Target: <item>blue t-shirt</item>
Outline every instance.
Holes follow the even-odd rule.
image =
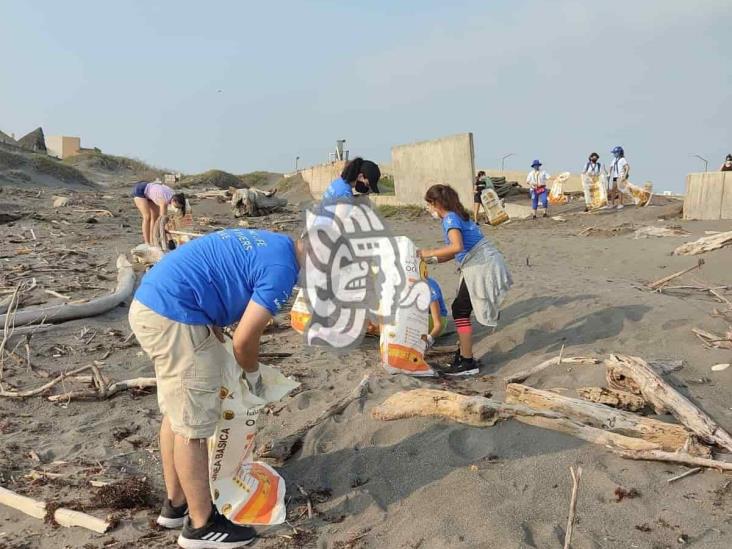
[[[298,275],[298,268],[293,241],[288,236],[266,231],[241,229],[225,229],[194,240],[165,255],[144,277],[135,295],[136,299],[160,315],[183,324],[226,326],[239,321],[251,299],[274,315],[289,298]]]
[[[446,244],[450,243],[448,236],[449,230],[454,229],[460,230],[462,234],[463,244],[463,251],[458,253],[455,258],[458,263],[461,263],[465,256],[477,243],[481,241],[484,237],[478,226],[471,220],[463,220],[456,212],[448,212],[446,216],[442,219],[442,224],[444,240]]]
[[[436,280],[430,277],[427,277],[426,280],[430,288],[431,296],[431,303],[437,301],[439,305],[440,316],[446,317],[448,313],[447,309],[442,293],[441,289],[439,285]]]
[[[333,203],[337,201],[342,201],[345,199],[349,200],[353,198],[353,191],[351,185],[341,178],[338,178],[331,182],[327,189],[325,191],[322,196],[322,203]]]

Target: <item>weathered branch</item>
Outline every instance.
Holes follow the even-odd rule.
[[[605,405],[622,410],[630,411],[634,412],[642,410],[647,404],[643,398],[628,392],[602,387],[583,387],[576,390],[579,396],[583,399],[588,401]]]
[[[673,255],[695,255],[720,248],[727,245],[732,244],[732,231],[728,231],[700,238],[695,241],[683,244],[674,250]]]
[[[703,441],[710,444],[715,444],[727,450],[732,452],[732,436],[728,433],[710,417],[672,387],[641,358],[622,355],[611,355],[606,364],[613,378],[621,377],[631,381],[637,386],[638,392],[658,413],[669,412],[675,416],[678,420]]]
[[[564,357],[558,356],[547,360],[532,368],[512,374],[504,378],[505,383],[519,383],[524,381],[529,377],[538,373],[549,367],[560,364],[599,364],[601,360],[591,357]]]
[[[117,260],[117,267],[118,271],[117,286],[113,293],[89,301],[85,303],[67,303],[59,305],[19,311],[15,315],[14,321],[16,325],[23,325],[41,321],[50,322],[59,322],[100,315],[112,309],[131,296],[134,288],[135,280],[135,274],[130,263],[124,255],[120,255]],[[1,315],[0,324],[5,322],[6,315]]]

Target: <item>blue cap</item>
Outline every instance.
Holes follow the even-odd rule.
[[[532,162],[531,167],[535,167],[540,166],[543,164],[537,159],[536,159]]]

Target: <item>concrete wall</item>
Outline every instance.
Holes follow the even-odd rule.
[[[311,193],[316,200],[321,198],[322,194],[332,181],[340,176],[345,164],[345,161],[335,161],[306,168],[297,171],[308,185]]]
[[[507,170],[503,172],[499,170],[492,170],[484,169],[484,170],[488,176],[495,177],[505,176],[508,181],[517,181],[522,187],[527,187],[526,182],[528,171]],[[580,174],[575,174],[573,173],[563,185],[563,192],[583,192]],[[558,175],[562,171],[556,171],[554,172],[547,172],[552,176]]]
[[[424,205],[424,193],[431,185],[439,183],[449,184],[456,189],[462,202],[467,208],[471,207],[473,194],[474,164],[473,133],[464,133],[438,139],[397,146],[393,147],[391,168],[394,178],[397,201],[402,204]]]
[[[732,219],[732,172],[705,172],[688,174],[686,181],[686,193],[684,201],[683,214],[683,219],[711,220]]]
[[[64,136],[45,136],[46,147],[48,154],[56,157],[62,159],[78,154],[80,150],[80,137]]]

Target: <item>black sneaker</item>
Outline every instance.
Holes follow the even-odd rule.
[[[185,520],[183,529],[177,540],[179,546],[188,549],[223,549],[243,547],[251,543],[257,537],[254,528],[234,524],[221,514],[214,508],[207,524],[200,528],[192,528],[189,516]]]
[[[439,369],[439,373],[446,376],[453,376],[451,377],[478,375],[479,371],[479,363],[473,358],[467,358],[460,356],[449,365]]]
[[[166,498],[156,522],[159,525],[165,528],[174,529],[180,528],[184,525],[184,520],[188,513],[188,507],[186,503],[178,507],[174,507],[169,499]]]

